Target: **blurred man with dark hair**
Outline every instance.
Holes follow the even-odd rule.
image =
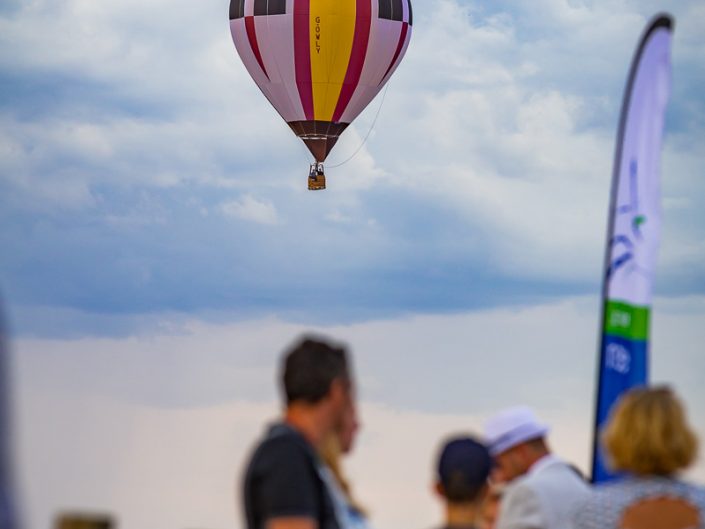
[[[353,381],[345,348],[319,339],[303,337],[284,356],[281,375],[283,395],[286,406],[283,421],[271,426],[255,450],[247,468],[244,481],[244,505],[247,529],[340,529],[333,502],[322,476],[318,452],[327,436],[342,429],[345,417],[355,405]]]
[[[492,466],[492,459],[486,447],[474,439],[463,437],[450,440],[444,446],[439,457],[437,479],[435,486],[436,491],[443,499],[445,503],[445,516],[444,529],[473,529],[477,526],[482,510],[483,501],[489,489],[488,480]]]

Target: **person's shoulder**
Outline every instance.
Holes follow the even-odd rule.
[[[705,495],[705,486],[687,481],[678,480],[677,482],[685,489],[689,491],[694,495],[701,496]]]
[[[633,486],[626,482],[622,481],[613,481],[611,482],[599,483],[592,486],[590,490],[590,494],[583,499],[580,505],[589,506],[600,506],[607,503],[612,504],[619,504],[621,499],[627,500],[635,491]]]
[[[529,472],[526,476],[528,483],[543,483],[547,482],[562,483],[568,486],[583,488],[587,490],[589,487],[587,482],[578,470],[559,458],[554,458],[537,472]]]
[[[699,497],[705,499],[705,486],[699,485],[690,484],[690,487],[693,492]]]
[[[637,479],[628,477],[594,485],[582,504],[587,509],[615,509],[619,510],[628,505],[638,498],[659,495],[673,489],[675,482],[669,483],[655,483],[650,480]]]
[[[302,436],[289,427],[282,425],[274,425],[259,443],[255,447],[251,460],[251,466],[258,466],[272,464],[276,465],[282,462],[305,459],[310,460],[313,465],[313,449],[310,447]]]
[[[515,479],[512,483],[520,484],[524,486],[531,486],[548,481],[554,481],[558,475],[559,479],[564,473],[563,465],[558,463],[557,461],[553,461],[548,465],[544,465],[539,468],[533,468],[521,476]]]
[[[692,497],[693,498],[692,503],[694,503],[701,512],[701,516],[705,517],[705,487],[692,485]]]
[[[700,510],[705,512],[705,488],[701,485],[679,480],[674,482],[681,493],[681,495],[692,503],[696,504]]]
[[[583,524],[578,527],[587,527],[599,522],[605,526],[616,523],[617,519],[626,507],[646,498],[660,497],[665,495],[682,498],[693,504],[705,514],[705,487],[667,478],[640,478],[628,477],[618,480],[598,484],[592,488],[591,492],[577,504],[575,512],[576,520]]]
[[[666,477],[628,477],[603,484],[597,485],[594,489],[594,495],[598,498],[604,497],[611,498],[622,496],[632,496],[643,497],[669,495],[684,497],[701,498],[705,499],[705,488],[691,483]]]
[[[301,435],[288,426],[276,425],[270,431],[266,437],[262,441],[260,445],[263,449],[274,449],[285,448],[295,449],[303,451],[307,450],[307,443]]]
[[[572,508],[570,517],[573,529],[602,529],[606,527],[616,527],[617,521],[617,513],[623,508],[623,504],[616,496],[610,496],[609,492],[613,487],[605,486],[607,487],[595,487],[586,495],[576,501]]]
[[[524,502],[535,503],[552,516],[558,513],[567,513],[575,503],[589,495],[590,487],[570,466],[559,460],[555,460],[545,464],[534,472],[530,472],[516,480],[516,484],[511,487],[516,490],[511,494],[519,498],[523,498]]]

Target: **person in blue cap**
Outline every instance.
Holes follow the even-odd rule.
[[[435,490],[445,503],[445,514],[444,529],[475,529],[481,514],[483,501],[489,489],[488,479],[492,468],[492,459],[487,448],[481,443],[469,437],[456,437],[446,442],[442,449],[438,460]]]

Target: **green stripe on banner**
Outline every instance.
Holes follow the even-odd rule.
[[[606,306],[605,327],[605,333],[609,335],[621,337],[632,340],[648,340],[650,312],[650,308],[646,307],[639,307],[622,302],[608,301]]]

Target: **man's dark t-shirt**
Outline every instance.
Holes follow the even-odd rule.
[[[307,517],[316,521],[319,529],[339,529],[332,502],[318,470],[320,464],[319,459],[314,449],[299,432],[287,424],[276,424],[269,429],[264,439],[255,450],[246,472],[244,483],[244,500],[247,529],[265,529],[266,521],[273,518],[290,517]]]

